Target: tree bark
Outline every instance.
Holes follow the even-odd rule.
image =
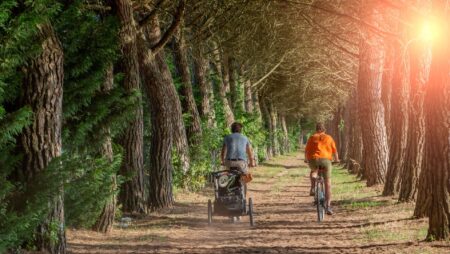
[[[27,182],[31,182],[36,175],[45,170],[51,161],[55,158],[61,155],[62,98],[63,94],[63,52],[61,44],[50,24],[38,25],[39,32],[39,36],[42,40],[41,48],[42,52],[25,66],[24,71],[23,90],[22,105],[29,105],[34,115],[32,123],[24,129],[19,138],[19,143],[24,152],[22,174]],[[53,254],[66,253],[66,241],[64,223],[64,206],[62,193],[58,193],[47,202],[50,208],[50,212],[42,223],[38,227],[35,238],[35,245],[38,251],[46,251]],[[56,232],[52,232],[52,225],[57,225]],[[50,235],[57,236],[54,239]]]
[[[272,143],[273,137],[273,129],[269,108],[267,104],[267,100],[262,98],[263,97],[259,97],[259,100],[261,108],[261,113],[265,129],[269,130],[269,134],[268,139],[266,143],[266,159],[269,160],[273,157],[273,152],[276,148],[273,148],[273,141]]]
[[[172,123],[170,130],[173,130],[173,142],[179,161],[182,172],[186,174],[190,167],[189,149],[185,127],[182,115],[181,103],[177,92],[169,69],[165,60],[165,56],[164,51],[160,50],[155,54],[153,53],[158,69],[149,68],[157,72],[152,75],[163,75],[165,78],[156,80],[153,82],[165,82],[168,84],[159,84],[166,89],[165,91],[169,93],[167,98],[171,100],[170,107],[164,110],[170,110],[171,114],[168,115]],[[161,40],[161,32],[157,15],[151,18],[152,19],[144,29],[144,32],[150,45],[155,45]]]
[[[201,122],[200,117],[195,101],[193,92],[191,79],[191,75],[188,62],[187,49],[182,29],[180,29],[180,32],[174,37],[173,42],[173,51],[175,66],[176,71],[181,78],[181,83],[182,83],[180,91],[181,97],[181,104],[183,113],[189,115],[188,124],[186,127],[186,131],[188,142],[191,144],[198,144],[202,132],[201,127]]]
[[[411,97],[409,111],[409,118],[408,139],[406,149],[406,156],[402,176],[402,182],[399,195],[399,202],[409,202],[414,200],[416,196],[419,176],[423,161],[425,129],[424,109],[424,89],[429,77],[429,72],[431,61],[431,49],[428,47],[422,47],[418,45],[415,45],[411,53],[411,89],[410,93]]]
[[[271,101],[268,101],[268,106],[270,118],[270,135],[272,151],[272,156],[276,156],[280,155],[280,143],[278,139],[278,128],[277,113],[276,109]]]
[[[228,67],[224,75],[228,75],[229,79],[229,83],[230,91],[229,89],[230,95],[230,102],[232,109],[235,114],[238,112],[238,103],[237,105],[238,99],[238,87],[236,75],[235,62],[233,58],[229,57],[225,60],[224,67]]]
[[[113,226],[115,215],[117,200],[116,194],[113,194],[107,201],[99,217],[93,227],[93,230],[104,233],[107,233],[111,231]],[[105,135],[105,139],[100,150],[100,154],[105,158],[111,163],[113,162],[113,151],[111,138],[110,131],[110,127],[104,127],[102,131]],[[102,93],[107,94],[109,93],[113,86],[114,78],[113,67],[112,63],[106,70],[105,77],[105,81],[102,86],[101,91]],[[116,184],[116,176],[112,175],[112,181],[111,192],[115,193],[117,187]]]
[[[384,108],[381,99],[381,82],[384,63],[384,53],[382,49],[383,41],[378,35],[370,31],[364,34],[365,38],[362,38],[360,44],[360,60],[358,84],[359,106],[359,115],[361,126],[364,150],[364,162],[367,179],[367,185],[371,186],[384,183],[388,160],[388,148],[385,123]],[[372,3],[368,3],[362,11],[362,17],[374,26],[379,28],[382,21],[382,9]]]
[[[450,116],[450,51],[450,26],[448,19],[450,12],[447,1],[442,0],[433,2],[434,14],[439,22],[436,26],[441,28],[441,35],[432,43],[433,54],[430,73],[430,78],[426,88],[425,107],[425,123],[426,128],[425,137],[425,162],[422,169],[430,175],[431,185],[427,186],[431,188],[431,201],[428,213],[429,215],[429,222],[428,239],[443,240],[449,238],[450,234]]]
[[[408,139],[406,149],[405,163],[403,168],[402,181],[399,198],[399,202],[409,202],[415,199],[417,191],[419,176],[423,162],[423,158],[425,138],[425,118],[423,109],[424,105],[425,86],[428,80],[431,61],[431,52],[430,48],[424,48],[420,50],[417,49],[412,52],[411,61],[411,101],[409,109],[409,118]]]
[[[394,46],[388,42],[386,48],[387,47],[382,80],[382,88],[381,99],[384,107],[385,117],[385,122],[387,138],[388,145],[392,144],[391,143],[391,116],[392,108],[391,104],[393,100],[392,97],[392,92],[394,75],[395,57],[400,57],[395,54]]]
[[[172,163],[172,147],[175,136],[174,133],[178,130],[172,119],[176,105],[174,103],[175,99],[179,101],[178,97],[173,98],[175,89],[170,72],[166,68],[162,68],[166,63],[160,53],[154,55],[147,41],[154,42],[160,37],[160,31],[157,17],[153,17],[147,27],[142,28],[142,31],[138,35],[138,56],[141,73],[141,79],[150,102],[151,122],[151,130],[152,134],[151,138],[150,161],[149,195],[148,199],[150,211],[173,206],[172,179],[173,168]]]
[[[396,56],[394,67],[394,77],[392,83],[392,98],[391,105],[392,107],[390,128],[391,138],[389,149],[389,153],[388,168],[383,192],[383,196],[388,196],[395,195],[398,190],[399,180],[401,172],[404,166],[406,151],[408,127],[408,122],[409,114],[408,110],[410,82],[410,72],[409,49],[397,42],[395,47],[397,52],[402,52],[401,55]],[[402,35],[403,41],[408,41],[406,29],[402,28],[400,32]],[[401,17],[405,18],[406,14],[401,14]]]
[[[251,87],[251,82],[250,80],[246,80],[244,83],[244,97],[245,111],[248,113],[254,113],[254,106],[255,108],[253,101]]]
[[[350,112],[349,105],[348,103],[343,107],[342,112],[343,110],[342,115],[344,125],[342,130],[340,130],[341,136],[339,156],[341,160],[345,163],[347,162],[348,158],[349,141],[350,135],[349,130],[350,132],[350,125],[349,127],[350,122],[349,117],[350,119]]]
[[[195,81],[200,91],[201,101],[199,109],[199,113],[201,117],[207,119],[208,125],[210,127],[214,127],[215,118],[214,115],[214,109],[212,104],[214,97],[212,86],[208,79],[209,61],[204,57],[200,51],[194,58],[194,73]]]
[[[143,146],[143,116],[142,99],[139,94],[139,102],[135,110],[133,118],[127,128],[120,142],[124,149],[124,153],[123,160],[120,171],[121,175],[127,176],[131,175],[131,179],[122,184],[119,198],[124,212],[143,214],[147,212],[147,202],[145,194],[144,173]],[[123,69],[125,76],[123,85],[127,93],[130,94],[135,91],[140,91],[140,77],[136,37],[137,33],[136,23],[133,17],[133,10],[131,0],[115,0],[115,6],[117,10],[117,15],[121,23],[121,30],[119,36],[122,54]]]
[[[282,132],[282,145],[280,146],[281,148],[280,150],[281,154],[286,154],[290,152],[289,141],[289,135],[287,126],[286,122],[286,118],[284,114],[279,114],[279,118]]]
[[[219,96],[223,106],[224,116],[225,114],[225,120],[227,127],[231,126],[231,124],[235,121],[233,112],[228,99],[229,85],[228,74],[227,76],[228,71],[227,70],[228,68],[223,66],[222,63],[223,60],[218,49],[217,48],[214,52],[214,62],[216,69],[216,71],[219,77]]]
[[[257,114],[258,117],[261,122],[262,120],[262,113],[258,91],[255,91],[255,92],[251,94],[252,100],[253,98],[254,108],[254,113]]]

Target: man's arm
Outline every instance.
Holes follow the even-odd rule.
[[[247,155],[249,159],[249,163],[250,167],[255,167],[256,165],[254,158],[253,150],[252,149],[250,144],[247,144],[246,149]]]
[[[335,141],[332,138],[331,142],[332,140],[332,152],[334,157],[334,161],[337,162],[341,161],[339,159],[338,152],[337,150]]]
[[[224,165],[226,152],[227,152],[226,144],[223,144],[223,146],[221,152],[221,165]]]
[[[340,162],[339,155],[338,157],[338,152],[337,151],[333,154],[334,156],[335,163],[336,162]]]

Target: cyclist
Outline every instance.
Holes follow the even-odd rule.
[[[241,134],[243,126],[240,122],[234,122],[231,126],[231,130],[232,134],[228,135],[224,138],[223,145],[221,153],[221,164],[228,168],[232,167],[236,167],[240,169],[244,174],[248,174],[247,166],[253,167],[255,166],[255,162],[252,149],[249,141],[247,137]]]
[[[315,195],[314,191],[315,180],[318,174],[318,168],[321,167],[325,169],[324,177],[325,181],[326,202],[327,206],[327,214],[332,216],[333,212],[331,206],[331,178],[332,160],[334,155],[335,162],[339,162],[339,159],[337,151],[335,142],[330,135],[325,134],[325,128],[323,123],[316,123],[316,133],[311,136],[308,140],[305,149],[305,162],[309,164],[311,171],[310,175],[311,183],[310,195],[313,196]]]

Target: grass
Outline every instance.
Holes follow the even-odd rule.
[[[366,201],[360,201],[363,199],[379,195],[379,194],[375,189],[371,188],[366,188],[365,183],[361,181],[354,175],[349,174],[345,169],[335,167],[332,172],[332,184],[334,199],[337,200],[349,200],[350,205],[354,201],[354,205],[347,206],[348,208],[369,207],[383,205]]]
[[[386,201],[380,201],[362,200],[343,200],[339,202],[344,208],[349,210],[352,209],[370,208],[374,207],[385,206],[390,203]]]
[[[375,187],[370,188],[366,187],[365,181],[361,181],[354,175],[349,174],[346,169],[335,167],[332,172],[332,182],[334,199],[338,205],[344,209],[353,212],[363,211],[370,215],[366,218],[370,221],[385,222],[380,224],[374,224],[360,229],[360,238],[356,241],[365,243],[384,242],[416,242],[425,239],[427,232],[427,225],[425,221],[417,222],[407,220],[412,214],[413,207],[408,204],[397,203],[395,199],[382,197],[379,189]]]
[[[405,229],[402,227],[396,227],[396,225],[390,226],[386,225],[383,227],[375,226],[363,229],[363,242],[372,242],[387,241],[391,242],[406,241],[417,241],[422,240],[426,237],[427,233],[427,227],[411,228]]]

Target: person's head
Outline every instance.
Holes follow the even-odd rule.
[[[243,126],[242,124],[238,122],[234,122],[231,126],[231,132],[234,133],[241,133],[242,128]]]
[[[316,125],[316,131],[319,132],[325,132],[325,127],[323,123],[322,122],[318,122]]]

